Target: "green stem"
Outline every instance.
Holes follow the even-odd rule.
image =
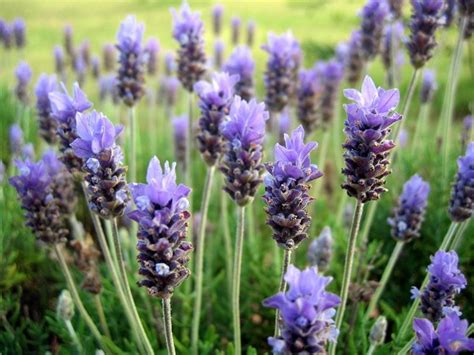
[[[79,353],[83,353],[83,349],[78,337],[70,320],[65,320],[66,327],[71,337],[71,338],[75,344]]]
[[[241,355],[241,342],[240,319],[240,306],[239,302],[240,294],[240,280],[243,243],[244,238],[245,216],[245,207],[239,205],[238,210],[238,220],[234,254],[233,284],[232,297],[232,313],[233,317],[234,339],[234,355]]]
[[[105,232],[108,241],[108,245],[112,246],[114,245],[113,238],[112,226],[110,221],[109,220],[105,220]],[[118,260],[115,247],[110,249],[110,250],[113,262],[114,262],[114,266],[118,271],[119,267]]]
[[[176,353],[174,343],[172,327],[171,306],[170,298],[166,298],[162,300],[163,310],[163,315],[165,335],[166,342],[168,354],[171,355],[176,355]]]
[[[290,249],[284,249],[284,252],[282,268],[281,273],[279,286],[278,293],[283,292],[285,292],[287,287],[287,283],[285,280],[285,276],[287,272],[289,264],[291,263],[292,250]],[[279,310],[277,307],[275,314],[275,323],[274,336],[277,337],[280,333],[279,325],[280,315]]]
[[[463,235],[470,221],[470,219],[468,219],[460,224],[460,225],[450,245],[447,249],[450,250],[457,250],[461,244]]]
[[[364,205],[361,201],[357,201],[356,207],[354,212],[350,235],[347,247],[343,276],[343,278],[340,295],[341,301],[337,312],[335,325],[341,332],[341,327],[348,298],[349,289],[353,265],[354,257],[357,241],[357,237],[363,212]],[[335,355],[337,343],[331,343],[329,350],[330,355]]]
[[[226,275],[232,275],[232,254],[231,237],[229,228],[229,224],[227,203],[227,199],[226,192],[222,188],[220,192],[221,198],[221,213],[224,242],[225,253],[226,257]],[[230,298],[232,294],[232,281],[231,277],[227,277],[228,283],[228,289]]]
[[[102,336],[99,331],[94,322],[85,308],[80,298],[79,294],[72,276],[66,261],[62,252],[60,244],[54,244],[54,250],[59,261],[62,270],[64,275],[70,292],[73,300],[82,318],[85,322],[93,335],[101,346],[105,348],[102,340]]]
[[[154,352],[150,342],[144,328],[137,310],[131,291],[123,258],[122,250],[119,238],[119,233],[116,219],[115,218],[111,220],[112,226],[112,231],[114,247],[116,251],[118,266],[119,264],[119,274],[122,281],[122,286],[132,314],[134,318],[135,322],[138,327],[138,333],[143,342],[145,349],[147,354],[154,354]]]
[[[193,92],[188,92],[188,127],[187,138],[188,140],[186,145],[185,158],[185,179],[187,186],[192,186],[192,170],[191,166],[192,166],[191,158],[193,143]]]
[[[329,143],[330,134],[329,130],[325,130],[327,131],[324,131],[321,145],[321,149],[318,161],[318,165],[323,172],[324,172],[325,163],[327,156],[327,150]],[[320,190],[322,186],[321,182],[314,187],[313,192],[311,195],[315,198],[319,196]],[[312,208],[314,209],[314,203]]]
[[[94,300],[97,312],[99,317],[100,325],[102,330],[106,335],[107,337],[111,338],[111,336],[107,323],[105,315],[100,296],[101,295],[97,294],[95,295],[94,296]]]
[[[415,133],[413,137],[413,152],[417,155],[420,148],[421,140],[425,133],[425,128],[427,127],[427,123],[428,117],[430,110],[430,104],[428,103],[425,103],[421,104],[419,115],[416,125]]]
[[[469,327],[467,331],[467,336],[472,335],[470,334],[474,333],[474,323],[472,323]]]
[[[397,354],[398,355],[405,355],[409,353],[412,347],[414,342],[415,342],[415,338],[413,336],[405,345]]]
[[[194,310],[192,324],[192,354],[198,354],[199,331],[202,302],[203,271],[204,249],[208,210],[209,203],[212,187],[213,178],[216,167],[212,166],[208,168],[201,204],[201,222],[199,226],[198,237],[196,241],[195,264],[195,297]]]
[[[128,112],[130,129],[130,148],[129,169],[130,167],[129,174],[129,181],[136,182],[136,161],[137,157],[136,152],[136,132],[135,111],[135,107],[130,107]]]
[[[420,300],[418,296],[414,301],[401,327],[399,332],[396,337],[395,342],[400,343],[404,338],[410,326],[418,308]],[[451,243],[455,234],[458,224],[454,222],[452,222],[443,240],[441,245],[438,250],[445,250]],[[429,279],[428,275],[426,275],[421,287],[418,289],[422,290],[427,284]]]
[[[378,345],[372,344],[370,344],[370,346],[368,350],[367,355],[372,355],[374,352],[377,346]]]
[[[394,267],[396,263],[405,244],[405,243],[401,241],[397,241],[396,245],[392,253],[383,273],[379,284],[373,296],[372,297],[366,313],[365,318],[368,319],[375,309],[380,298],[392,273]]]

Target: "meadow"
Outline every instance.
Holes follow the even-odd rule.
[[[189,265],[192,273],[175,291],[171,299],[174,342],[177,354],[235,354],[232,306],[232,261],[240,208],[222,189],[226,178],[217,169],[210,191],[203,255],[202,305],[197,349],[193,348],[192,331],[196,295],[195,256],[208,168],[194,144],[187,176],[177,157],[172,118],[189,112],[189,93],[180,86],[175,106],[164,105],[159,88],[165,75],[165,54],[176,53],[178,45],[172,34],[173,23],[169,7],[179,8],[181,1],[70,1],[2,0],[0,17],[9,22],[18,17],[24,18],[26,26],[26,45],[21,49],[0,47],[0,158],[7,168],[0,189],[0,354],[38,353],[91,354],[101,348],[107,353],[127,354],[146,353],[137,342],[119,298],[116,285],[104,256],[99,253],[97,263],[102,287],[98,297],[81,288],[79,294],[85,308],[101,331],[105,322],[110,336],[100,345],[78,309],[68,323],[58,315],[57,306],[60,292],[68,287],[53,248],[36,240],[34,231],[25,225],[24,212],[15,189],[7,179],[22,172],[14,167],[9,130],[13,123],[20,122],[24,132],[24,143],[33,143],[35,159],[39,159],[47,146],[38,133],[34,88],[41,73],[55,74],[54,46],[63,46],[65,25],[72,26],[74,46],[88,40],[91,54],[99,56],[102,67],[103,44],[117,42],[116,35],[121,22],[131,13],[145,24],[144,42],[152,36],[159,40],[158,73],[145,76],[146,93],[135,106],[136,138],[136,160],[130,134],[129,107],[100,98],[99,83],[89,70],[81,87],[96,110],[103,112],[113,123],[124,125],[124,133],[117,139],[125,156],[124,164],[129,166],[128,181],[144,183],[150,158],[157,156],[161,162],[178,161],[177,182],[187,184],[192,181],[189,210],[194,217],[186,238],[195,244]],[[436,32],[437,46],[432,57],[423,67],[403,124],[404,139],[398,139],[385,186],[388,190],[376,201],[367,202],[360,229],[351,288],[337,348],[337,354],[396,354],[414,337],[411,325],[403,339],[397,337],[413,302],[409,289],[422,285],[428,264],[452,226],[448,208],[458,168],[456,160],[466,152],[466,142],[472,142],[473,133],[464,126],[463,119],[474,110],[474,44],[472,39],[464,41],[448,134],[444,135],[445,96],[451,86],[451,64],[455,53],[459,30],[456,19],[449,27],[440,26]],[[254,82],[257,102],[264,101],[266,93],[264,75],[269,54],[260,48],[270,31],[279,34],[291,30],[304,55],[301,67],[310,68],[316,61],[333,59],[338,44],[349,40],[352,31],[360,27],[361,19],[358,15],[366,1],[296,1],[286,0],[234,1],[220,1],[224,10],[221,37],[225,44],[224,62],[233,50],[231,20],[235,16],[241,19],[240,42],[245,43],[247,22],[251,19],[256,25],[252,53],[255,63]],[[343,165],[343,123],[347,116],[343,106],[351,101],[343,96],[343,88],[361,89],[362,80],[352,86],[344,78],[337,89],[334,117],[327,134],[320,127],[305,138],[319,142],[319,147],[310,157],[324,175],[311,183],[310,195],[316,197],[307,209],[312,219],[307,236],[293,251],[292,264],[302,269],[310,265],[308,248],[326,226],[330,227],[334,245],[330,263],[324,275],[334,278],[326,290],[339,295],[343,281],[346,251],[351,229],[351,214],[357,201],[339,187],[346,180],[339,170]],[[241,352],[248,354],[272,353],[267,339],[274,334],[275,310],[264,306],[262,301],[278,292],[284,252],[272,238],[273,232],[267,222],[264,182],[259,184],[255,197],[247,209],[242,256],[240,295]],[[416,173],[430,184],[430,193],[419,236],[404,245],[382,295],[373,312],[366,316],[367,307],[397,242],[392,238],[388,218],[393,217],[404,183]],[[163,323],[161,299],[148,295],[146,288],[136,283],[143,278],[138,273],[136,223],[129,219],[120,221],[118,233],[125,263],[126,275],[138,313],[154,353],[165,354],[170,341],[165,338],[167,323]],[[455,298],[464,319],[474,322],[473,228],[470,216],[462,225],[464,236],[457,248],[460,269],[466,277],[467,285]],[[73,192],[78,201],[68,226],[99,247],[97,229],[78,181]],[[200,12],[205,28],[204,35],[205,51],[209,59],[208,74],[213,72],[214,45],[217,38],[212,29],[214,1],[189,1],[192,10]],[[28,86],[31,101],[24,108],[15,95],[15,70],[22,59],[32,68],[33,77]],[[402,45],[403,61],[394,80],[402,98],[397,112],[405,103],[414,71],[406,47]],[[421,77],[427,68],[436,72],[437,88],[426,112],[420,103]],[[380,54],[364,68],[377,85],[389,90],[384,66]],[[378,315],[386,316],[387,328],[383,342],[372,349],[369,334]],[[77,256],[69,241],[64,248],[64,256],[76,283],[80,285],[84,276],[77,264]],[[274,136],[268,129],[265,135],[263,162],[274,162]],[[408,36],[412,7],[407,0],[403,7],[404,35]],[[290,103],[290,132],[299,125],[295,101]],[[194,122],[201,117],[198,97],[193,93],[192,109]],[[66,87],[71,90],[76,73],[66,64]],[[113,224],[98,222],[107,234],[112,234]],[[450,148],[445,158],[443,137],[448,137]],[[130,168],[136,166],[136,180],[131,180]]]

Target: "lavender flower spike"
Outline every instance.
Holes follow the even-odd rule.
[[[235,48],[226,62],[223,67],[223,71],[227,72],[232,75],[238,75],[240,80],[236,83],[235,90],[236,95],[240,96],[244,100],[249,101],[254,97],[255,93],[254,83],[255,61],[253,60],[251,50],[247,47],[242,45]]]
[[[48,94],[51,106],[51,115],[57,121],[58,125],[57,133],[60,140],[60,145],[59,149],[62,154],[61,159],[69,171],[74,174],[82,169],[82,160],[75,155],[70,145],[77,137],[76,130],[76,112],[84,112],[92,106],[91,102],[87,98],[84,92],[80,88],[76,82],[73,87],[73,97],[69,96],[65,87],[62,85],[63,92],[56,91]]]
[[[410,38],[407,45],[412,65],[417,69],[423,67],[426,63],[433,55],[433,51],[437,44],[435,37],[435,33],[437,29],[441,24],[440,20],[443,13],[444,5],[444,0],[412,0],[413,10],[409,26],[411,31]]]
[[[12,28],[13,26],[13,31],[15,42],[17,48],[22,48],[25,46],[26,42],[26,36],[25,34],[26,30],[26,26],[24,20],[21,18],[16,18],[13,23]]]
[[[380,51],[381,43],[384,27],[384,22],[389,12],[388,5],[385,0],[368,0],[367,4],[364,7],[361,14],[362,19],[361,28],[361,33],[362,55],[366,61],[373,60]]]
[[[276,162],[267,164],[266,168],[269,173],[264,179],[265,191],[263,198],[266,203],[267,223],[273,229],[273,238],[283,249],[295,249],[304,239],[308,238],[307,232],[311,222],[311,218],[308,213],[307,208],[313,199],[309,194],[310,182],[323,176],[316,165],[311,163],[310,156],[311,151],[317,148],[317,142],[304,143],[304,128],[300,126],[292,132],[291,136],[285,135],[285,146],[276,143],[274,151]]]
[[[172,119],[173,130],[174,134],[174,148],[175,158],[179,165],[184,166],[185,160],[186,149],[188,129],[188,118],[185,114]]]
[[[424,104],[431,102],[435,93],[437,89],[437,84],[434,70],[426,69],[423,72],[423,79],[421,88],[420,93],[420,102]]]
[[[279,309],[282,317],[280,325],[281,337],[270,337],[268,341],[272,348],[274,354],[325,354],[328,341],[335,342],[339,332],[335,327],[333,318],[336,312],[335,307],[341,302],[338,296],[325,290],[332,278],[319,275],[317,267],[308,268],[302,271],[290,264],[284,280],[289,284],[289,290],[285,293],[281,292],[265,300],[264,305],[268,307]]]
[[[353,31],[348,45],[348,59],[346,63],[347,69],[346,68],[348,82],[351,84],[356,84],[359,80],[361,76],[366,63],[362,55],[362,39],[360,31]]]
[[[144,94],[144,54],[142,46],[142,41],[144,30],[144,25],[138,22],[134,16],[128,16],[121,24],[117,36],[117,48],[120,54],[119,61],[120,65],[117,74],[119,94],[125,104],[130,107],[135,105]]]
[[[219,39],[215,41],[214,48],[214,64],[213,62],[214,68],[215,68],[219,70],[222,66],[223,65],[224,55],[225,45],[223,41]]]
[[[446,252],[439,250],[431,259],[431,263],[428,268],[428,272],[430,276],[428,285],[424,289],[420,291],[416,288],[412,288],[412,294],[416,297],[420,297],[420,308],[425,317],[434,322],[439,321],[447,311],[457,311],[457,307],[455,307],[454,298],[460,291],[466,287],[466,279],[458,267],[458,256],[455,251]]]
[[[158,70],[158,56],[160,49],[160,45],[159,41],[155,38],[150,38],[147,42],[145,51],[147,56],[147,68],[148,74],[152,76],[156,74]]]
[[[175,163],[171,166],[166,162],[163,170],[158,159],[154,157],[149,164],[147,174],[147,184],[131,184],[130,187],[137,209],[128,216],[139,224],[137,249],[139,254],[137,258],[140,264],[139,273],[145,278],[139,282],[140,286],[147,287],[150,295],[166,299],[171,297],[175,289],[189,276],[190,272],[186,265],[189,260],[189,254],[193,248],[191,243],[185,240],[190,216],[188,196],[191,191],[186,185],[176,184]]]
[[[337,99],[339,94],[339,90],[340,84],[344,76],[344,69],[341,63],[333,59],[324,64],[320,70],[322,84],[321,105],[321,115],[323,128],[328,129],[333,120],[335,113],[335,107],[337,103]]]
[[[15,93],[18,100],[24,105],[28,105],[29,101],[28,89],[28,85],[32,77],[32,72],[30,67],[25,61],[20,62],[15,71],[17,82],[15,89]]]
[[[458,170],[455,183],[454,183],[451,194],[451,198],[449,206],[449,214],[452,221],[457,222],[462,222],[472,217],[474,213],[474,142],[470,142],[467,148],[466,154],[458,159]]]
[[[21,156],[21,153],[24,143],[23,131],[19,125],[15,123],[10,126],[9,131],[10,151],[12,155],[17,157]]]
[[[75,154],[84,161],[83,169],[86,173],[85,179],[87,183],[89,202],[90,209],[104,218],[108,219],[117,217],[122,215],[129,200],[128,193],[126,186],[125,176],[127,169],[123,164],[123,155],[120,148],[116,143],[116,139],[122,131],[123,126],[114,126],[103,114],[94,110],[89,113],[76,113],[77,136],[79,137],[70,144]]]
[[[269,114],[265,109],[265,103],[258,103],[254,98],[250,102],[242,101],[240,97],[235,96],[229,113],[228,120],[222,123],[220,129],[226,143],[225,151],[220,168],[225,177],[225,184],[224,189],[239,206],[244,206],[252,201],[257,191],[258,186],[262,181],[262,175],[264,168],[262,163],[263,147],[263,143],[265,135],[265,123],[269,118]]]
[[[105,71],[110,71],[114,70],[116,62],[116,55],[115,48],[113,44],[108,43],[104,45],[102,50],[103,60],[103,66]]]
[[[234,46],[238,45],[239,44],[241,28],[241,22],[240,18],[236,17],[233,17],[231,21],[232,36],[231,41]]]
[[[231,104],[234,97],[234,87],[239,79],[239,75],[231,75],[224,72],[222,73],[214,73],[212,76],[212,82],[200,81],[194,85],[194,89],[199,99],[199,106],[201,113],[201,117],[199,120],[199,131],[197,135],[198,148],[204,160],[208,166],[212,166],[216,164],[222,154],[224,146],[223,138],[219,131],[219,127],[229,113]]]
[[[178,53],[178,77],[185,89],[191,92],[195,83],[202,79],[206,71],[206,57],[204,49],[204,40],[203,38],[204,26],[199,13],[192,11],[187,3],[183,2],[178,13],[175,9],[171,9],[173,20],[173,36],[180,46]]]
[[[458,314],[454,312],[449,312],[439,323],[436,332],[433,324],[429,320],[416,318],[413,323],[413,328],[416,335],[416,340],[410,352],[415,355],[438,354],[443,354],[456,355],[464,351],[474,352],[474,339],[468,337],[467,331],[468,329],[468,320],[462,320]]]
[[[331,231],[330,227],[326,226],[321,232],[318,238],[313,240],[310,245],[308,249],[307,257],[309,262],[311,266],[316,266],[320,272],[325,272],[329,267],[332,258],[333,252],[333,240]]]
[[[55,71],[58,76],[63,77],[65,72],[65,62],[64,53],[62,47],[58,46],[55,46],[54,49],[53,53],[54,55]]]
[[[249,20],[247,24],[247,38],[246,43],[248,47],[253,47],[255,36],[256,25],[255,21],[251,20]]]
[[[383,186],[385,182],[385,177],[390,174],[388,157],[390,151],[395,145],[393,141],[386,139],[390,132],[390,126],[402,119],[401,115],[393,111],[399,103],[399,93],[397,89],[386,90],[382,88],[377,88],[370,77],[366,76],[363,83],[361,92],[354,89],[344,89],[344,95],[355,102],[344,106],[347,116],[344,131],[346,135],[346,140],[343,146],[346,150],[344,154],[344,158],[346,165],[342,172],[346,176],[346,180],[341,187],[347,190],[348,195],[356,198],[363,203],[380,198],[381,193],[388,191]]]
[[[395,209],[393,218],[389,218],[388,222],[392,229],[391,231],[392,237],[399,241],[408,242],[415,238],[419,237],[419,232],[424,219],[430,187],[428,183],[424,181],[419,175],[414,175],[404,184],[402,193],[399,199],[397,208]]]
[[[322,91],[322,82],[320,67],[317,65],[310,69],[300,71],[297,93],[297,98],[298,118],[307,133],[310,133],[317,129],[320,124],[320,114],[319,110],[320,102],[320,98]]]
[[[219,4],[218,4],[213,7],[212,11],[213,25],[213,29],[214,35],[219,36],[221,32],[222,28],[222,20],[224,9],[223,5]]]
[[[52,116],[50,99],[48,94],[58,89],[56,76],[54,75],[41,74],[35,89],[36,99],[36,111],[38,116],[40,135],[48,144],[55,144],[57,141],[57,121]]]

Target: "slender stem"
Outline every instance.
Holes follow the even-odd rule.
[[[54,250],[58,259],[67,283],[70,292],[73,300],[82,318],[85,322],[93,335],[101,346],[105,346],[102,342],[102,336],[99,331],[94,322],[85,308],[80,298],[79,294],[72,276],[66,261],[62,252],[60,244],[54,244]]]
[[[420,300],[418,296],[414,301],[401,327],[400,326],[400,330],[395,339],[396,343],[400,343],[404,338],[410,326],[418,308]],[[441,245],[438,250],[445,250],[451,243],[455,234],[458,224],[454,222],[452,222],[443,240]],[[422,290],[427,284],[429,279],[428,275],[426,275],[421,287],[418,289]]]
[[[415,133],[413,137],[413,153],[418,154],[419,149],[421,142],[422,137],[424,137],[425,131],[425,129],[427,125],[428,115],[430,111],[430,104],[428,103],[425,103],[421,104],[419,115],[416,125]]]
[[[374,352],[377,346],[378,345],[372,344],[370,344],[370,346],[368,350],[367,355],[372,355]]]
[[[116,251],[117,256],[117,260],[119,267],[119,273],[122,280],[122,286],[129,305],[131,311],[136,323],[138,327],[138,331],[139,335],[143,341],[147,354],[154,354],[154,352],[150,342],[144,328],[137,310],[129,284],[121,247],[118,228],[116,219],[115,218],[111,220],[112,226],[112,231],[114,247]]]
[[[202,302],[203,271],[204,249],[208,210],[209,203],[212,187],[213,178],[216,167],[212,166],[208,168],[201,205],[201,221],[199,227],[198,236],[196,241],[195,266],[195,299],[192,326],[192,354],[198,354],[199,331]]]
[[[193,92],[188,92],[188,128],[187,137],[188,141],[186,145],[185,158],[185,179],[188,186],[192,186],[192,168],[191,155],[193,143]]]
[[[129,170],[129,181],[136,182],[136,161],[137,157],[136,152],[136,132],[135,111],[135,107],[130,107],[128,112],[130,129],[130,147]]]
[[[329,130],[325,130],[327,131],[324,131],[321,145],[321,149],[318,162],[318,167],[319,165],[320,169],[324,171],[325,163],[327,156],[327,151],[329,143],[330,134]],[[316,198],[319,195],[322,184],[320,183],[314,187],[313,192],[311,195]],[[312,208],[314,209],[314,203]]]
[[[287,283],[285,280],[285,276],[287,272],[289,264],[291,263],[292,250],[290,249],[284,249],[284,252],[282,268],[281,273],[279,286],[278,293],[283,292],[285,292],[287,287]],[[279,309],[276,309],[275,316],[275,323],[274,336],[276,337],[280,334],[279,323],[280,316]]]
[[[172,327],[171,306],[170,298],[167,298],[162,300],[163,310],[163,315],[165,334],[167,349],[169,355],[176,355],[176,353],[174,343]]]
[[[448,247],[447,249],[450,250],[457,250],[461,244],[463,235],[470,221],[470,219],[467,220],[461,223],[451,243]]]
[[[340,292],[341,302],[338,309],[336,317],[336,329],[341,330],[341,327],[347,302],[352,271],[355,251],[357,241],[357,237],[363,212],[364,205],[361,201],[357,201],[356,207],[354,212],[350,235],[347,247],[341,290]],[[335,355],[337,343],[331,343],[329,350],[330,355]]]
[[[83,353],[83,349],[79,339],[70,320],[65,320],[66,327],[71,337],[71,338],[75,344],[79,353]]]
[[[466,336],[472,335],[470,334],[474,333],[474,323],[472,323],[469,327],[466,334],[468,335]]]
[[[414,342],[415,342],[415,338],[413,336],[405,345],[397,354],[398,355],[405,355],[409,353],[412,347]]]
[[[94,295],[94,300],[97,312],[99,317],[100,325],[102,330],[106,335],[107,337],[111,338],[111,336],[107,323],[102,303],[101,299],[99,294],[95,294],[97,295]]]
[[[226,275],[232,275],[232,254],[231,237],[229,227],[227,200],[226,192],[222,188],[220,192],[221,202],[221,215],[223,232],[224,244],[226,259],[225,257],[226,263]],[[231,277],[227,277],[228,283],[228,289],[230,298],[232,294],[232,281]]]
[[[236,237],[235,241],[234,260],[233,279],[232,302],[233,325],[234,331],[234,355],[241,355],[241,343],[240,320],[240,307],[239,303],[240,293],[240,279],[242,255],[245,221],[245,207],[239,205],[238,210],[238,220]]]
[[[105,230],[108,243],[108,245],[112,246],[114,245],[113,238],[112,226],[110,221],[109,220],[105,220]],[[119,267],[118,260],[116,252],[116,248],[111,248],[110,250],[113,262],[114,262],[114,266],[118,271]]]
[[[396,263],[405,244],[405,243],[401,241],[397,241],[396,245],[392,253],[383,273],[379,284],[374,294],[371,299],[370,303],[367,310],[365,318],[368,319],[375,309],[380,298],[392,273],[394,267]]]

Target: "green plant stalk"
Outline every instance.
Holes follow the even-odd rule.
[[[208,168],[207,173],[200,210],[202,215],[201,222],[199,226],[198,237],[196,241],[195,264],[195,298],[192,325],[192,354],[198,354],[199,333],[201,313],[202,303],[203,273],[203,267],[205,239],[209,203],[212,187],[213,178],[216,168],[215,165]]]
[[[162,300],[163,310],[163,316],[165,335],[166,342],[168,354],[171,355],[176,355],[172,327],[171,305],[171,301],[170,298],[166,298]]]
[[[129,165],[130,169],[129,170],[129,181],[134,183],[136,180],[136,161],[137,157],[136,150],[136,132],[135,111],[135,107],[130,107],[128,111],[129,124],[130,128],[130,150]]]
[[[65,324],[67,329],[69,333],[71,338],[75,344],[79,353],[83,353],[83,349],[80,341],[78,337],[70,320],[65,320]]]
[[[368,319],[375,309],[380,298],[393,271],[395,265],[399,258],[401,252],[406,242],[401,241],[397,241],[397,242],[383,273],[379,284],[373,296],[372,297],[365,315],[365,319]]]
[[[102,330],[107,337],[111,338],[110,330],[109,330],[106,319],[102,303],[100,296],[100,294],[96,294],[95,296],[94,294],[94,300],[96,308],[99,318],[100,325]]]
[[[357,237],[363,212],[364,204],[358,200],[356,206],[353,217],[349,241],[347,246],[341,290],[340,294],[341,302],[338,308],[336,316],[335,327],[340,330],[342,324],[348,297],[350,283],[351,279],[354,257],[357,241]],[[334,355],[336,352],[337,343],[331,343],[329,349],[329,354]]]
[[[372,355],[374,352],[377,346],[376,344],[370,344],[370,346],[368,350],[367,355]]]
[[[347,206],[348,197],[349,197],[346,192],[346,191],[341,189],[341,196],[339,200],[336,217],[336,225],[341,225],[343,220],[344,212],[346,204]]]
[[[424,137],[425,133],[428,122],[428,117],[430,110],[430,103],[425,103],[421,105],[418,119],[416,125],[415,133],[413,137],[413,153],[416,154],[419,150],[422,137]]]
[[[96,339],[100,346],[105,348],[104,344],[102,340],[102,336],[89,314],[85,308],[80,298],[79,294],[72,276],[66,261],[62,252],[60,244],[55,243],[54,246],[54,250],[58,259],[65,278],[67,283],[68,288],[71,294],[73,300],[82,318],[85,322],[93,335]]]
[[[232,243],[229,226],[228,210],[228,206],[226,192],[222,189],[220,190],[221,206],[221,215],[223,232],[224,244],[226,259],[226,275],[232,275]],[[229,296],[231,299],[232,293],[232,279],[229,277],[227,277],[228,283],[228,288]]]
[[[287,287],[287,283],[285,280],[285,274],[287,273],[288,267],[291,262],[292,250],[290,249],[284,249],[284,252],[282,268],[280,278],[278,293],[283,292],[285,292]],[[280,314],[279,309],[276,309],[275,316],[275,323],[274,336],[277,337],[280,333],[279,324]]]
[[[186,145],[185,158],[186,162],[185,163],[185,179],[187,186],[192,186],[192,164],[191,159],[193,143],[193,92],[188,92],[188,128],[187,137],[188,141]],[[192,209],[192,203],[191,206]]]
[[[114,244],[113,238],[112,225],[110,221],[109,220],[105,220],[104,222],[106,235],[108,243],[109,246],[113,246]],[[118,260],[115,248],[110,248],[110,251],[114,265],[117,271],[119,268]]]
[[[408,354],[412,347],[415,341],[415,339],[413,336],[405,345],[397,354],[398,355],[404,355]]]
[[[234,255],[233,281],[232,298],[232,310],[234,334],[234,355],[241,355],[241,341],[240,318],[240,306],[239,302],[240,296],[240,284],[242,257],[243,242],[244,238],[245,218],[245,206],[238,206],[238,212],[237,231],[236,235]]]
[[[453,239],[451,245],[447,248],[450,250],[457,250],[461,244],[463,235],[470,221],[470,219],[467,220],[461,223]]]
[[[329,144],[330,133],[328,129],[324,131],[321,146],[321,150],[319,155],[318,164],[320,170],[324,172],[324,169],[327,156],[327,149]],[[313,193],[310,194],[315,198],[319,196],[320,190],[322,186],[322,183],[318,183],[314,188]],[[313,210],[314,208],[314,203],[312,208]]]
[[[443,181],[447,181],[448,169],[448,164],[450,148],[451,129],[454,107],[454,98],[456,91],[460,71],[463,49],[464,34],[467,21],[467,17],[463,16],[460,23],[457,42],[448,79],[448,88],[445,92],[443,103],[442,115],[443,139],[442,138],[443,148],[442,164],[443,166]]]
[[[129,284],[126,270],[119,238],[119,233],[116,219],[115,218],[111,220],[112,226],[112,231],[114,247],[116,250],[117,259],[119,267],[118,271],[121,279],[122,279],[122,285],[127,301],[136,324],[138,328],[138,333],[142,341],[145,348],[147,354],[154,354],[154,352],[150,342],[144,328],[137,310]]]
[[[467,334],[468,336],[474,333],[474,323],[472,323],[469,327],[467,331]]]
[[[338,93],[336,103],[336,107],[334,116],[332,119],[333,125],[332,123],[333,144],[334,154],[336,173],[339,174],[342,168],[343,161],[342,158],[342,147],[341,134],[342,130],[341,123],[342,121],[340,116],[341,98],[340,92]],[[321,169],[325,169],[323,165],[321,165]]]
[[[420,298],[416,298],[408,312],[408,313],[394,341],[398,344],[403,340],[410,326],[418,308],[420,302]],[[455,234],[458,224],[454,222],[452,222],[443,240],[441,245],[438,250],[446,250],[451,243]],[[418,289],[422,290],[427,284],[429,280],[428,274],[426,276],[421,287]]]

